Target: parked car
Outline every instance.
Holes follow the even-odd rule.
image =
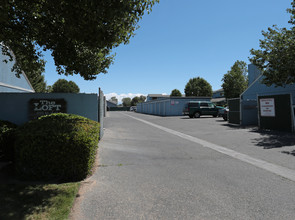
[[[137,108],[137,106],[131,106],[130,109],[130,111],[132,111],[136,112]]]
[[[228,114],[229,110],[228,107],[225,108],[219,111],[219,113],[223,118],[226,122],[228,119]]]
[[[220,106],[216,106],[218,109],[218,117],[222,117],[223,115],[223,113],[225,109],[225,107]]]
[[[191,101],[187,103],[186,103],[183,110],[183,115],[187,115],[191,118],[198,118],[203,115],[212,115],[213,117],[217,117],[218,115],[218,108],[212,103],[208,101]]]

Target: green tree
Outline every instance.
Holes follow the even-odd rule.
[[[193,78],[189,80],[189,81],[186,85],[184,91],[186,96],[202,96],[211,97],[213,93],[212,88],[212,86],[204,79],[200,77],[196,77],[198,78]]]
[[[122,103],[124,107],[128,107],[131,106],[131,98],[127,97],[122,99]]]
[[[48,85],[47,87],[46,85],[46,89],[45,92],[48,93],[52,93],[52,86]]]
[[[181,92],[177,89],[173,89],[175,90],[172,90],[170,96],[182,97],[180,96],[182,96]]]
[[[114,96],[110,98],[109,101],[113,102],[114,103],[118,104],[118,99]]]
[[[78,86],[75,82],[71,81],[68,81],[64,79],[58,79],[52,86],[52,93],[79,93],[80,90]]]
[[[137,96],[132,99],[131,102],[131,106],[135,106],[139,103],[141,103],[145,101],[146,99],[146,97],[142,95],[139,97]]]
[[[142,95],[139,97],[139,102],[142,103],[140,102],[145,102],[146,98],[147,97]]]
[[[247,69],[247,64],[243,61],[241,61],[237,60],[228,72],[223,76],[222,80],[223,82],[222,87],[224,91],[224,94],[226,98],[236,98],[240,96],[240,95],[247,87],[248,82],[247,75],[248,70]]]
[[[30,82],[35,91],[35,92],[40,93],[45,93],[46,91],[46,89],[47,85],[45,80],[44,75],[36,73],[32,74],[30,74],[28,75],[26,74]]]
[[[58,73],[68,75],[79,74],[86,80],[94,80],[99,73],[106,73],[113,60],[112,50],[122,44],[127,44],[138,27],[138,22],[146,12],[150,12],[152,7],[158,0],[126,0],[122,1],[92,0],[71,1],[61,0],[23,0],[21,1],[2,1],[0,8],[0,39],[2,52],[12,58],[11,49],[15,55],[17,61],[13,67],[20,75],[22,71],[30,69],[35,70],[39,68],[42,63],[42,50],[51,52]]]
[[[251,48],[250,52],[254,56],[250,58],[250,61],[261,69],[264,75],[263,82],[264,83],[269,86],[273,84],[277,86],[283,86],[287,84],[291,84],[295,83],[295,61],[294,63],[295,57],[295,1],[292,1],[292,8],[286,10],[291,14],[291,18],[289,23],[293,25],[290,29],[283,28],[279,28],[275,25],[271,28],[266,31],[262,31],[262,35],[264,36],[264,40],[260,40],[260,49],[256,50]]]

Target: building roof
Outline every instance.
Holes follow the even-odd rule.
[[[22,92],[35,92],[35,91],[32,86],[26,75],[22,70],[22,73],[18,78],[16,75],[16,73],[11,71],[12,67],[13,67],[14,61],[3,62],[3,60],[9,60],[9,57],[4,55],[0,53],[0,87],[1,87],[0,91],[9,92],[15,92],[13,91]],[[12,54],[12,55],[15,60],[15,57],[13,53]]]
[[[156,98],[160,98],[164,97],[167,98],[165,97],[170,97],[170,95],[156,94],[148,94],[148,97]]]
[[[211,99],[211,102],[215,103],[222,102],[226,101],[226,98],[222,97],[224,98],[215,98]]]
[[[213,93],[220,92],[224,91],[224,89],[223,88],[213,91]]]

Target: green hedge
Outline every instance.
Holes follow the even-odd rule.
[[[80,116],[61,113],[51,114],[52,115],[43,116],[36,120],[30,121],[23,126],[18,128],[16,133],[17,137],[15,145],[15,153],[16,159],[15,163],[17,172],[21,177],[25,177],[26,179],[45,180],[52,179],[66,181],[75,181],[85,179],[91,171],[95,158],[99,137],[99,123]]]
[[[14,159],[14,148],[15,135],[15,131],[16,127],[18,126],[8,121],[4,121],[0,120],[0,151],[2,154],[4,160],[9,161],[13,161]]]

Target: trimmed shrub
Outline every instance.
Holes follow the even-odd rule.
[[[22,177],[26,179],[43,180],[51,180],[74,181],[81,180],[87,177],[91,172],[92,167],[95,160],[99,137],[99,123],[80,116],[61,113],[54,114],[43,116],[36,120],[30,121],[23,126],[17,129],[17,139],[15,144],[16,166],[16,172]]]
[[[14,149],[15,133],[15,129],[18,127],[15,124],[8,121],[4,121],[0,120],[0,152],[2,152],[3,158],[4,160],[9,161],[14,161]]]

